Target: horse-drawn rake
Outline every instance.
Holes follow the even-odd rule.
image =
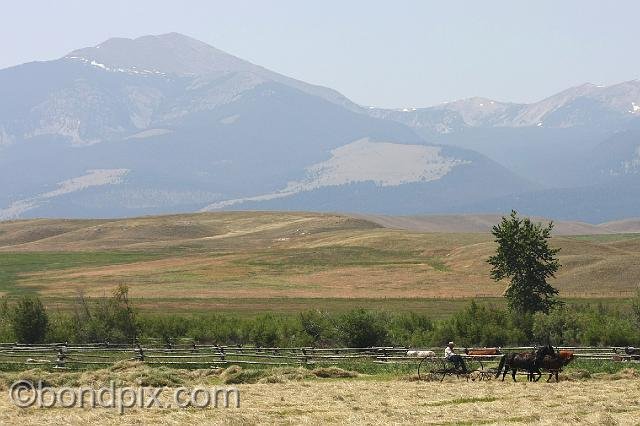
[[[442,382],[446,376],[454,376],[458,378],[464,378],[468,381],[481,381],[490,380],[497,374],[497,369],[493,367],[489,368],[487,364],[490,360],[472,356],[465,358],[468,368],[468,372],[463,372],[451,362],[444,358],[436,357],[426,357],[421,360],[418,365],[418,379],[428,381],[438,381]]]

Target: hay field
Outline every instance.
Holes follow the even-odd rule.
[[[0,293],[9,295],[36,291],[51,303],[62,306],[80,290],[91,296],[107,295],[116,284],[127,283],[131,296],[150,309],[189,310],[254,301],[253,305],[314,305],[313,300],[349,301],[396,300],[445,300],[479,297],[499,299],[506,285],[489,280],[486,260],[495,248],[491,235],[484,233],[424,233],[386,228],[363,219],[331,214],[297,213],[230,212],[151,217],[114,220],[33,220],[0,223]],[[606,234],[581,236],[555,236],[552,244],[561,248],[562,269],[554,282],[564,298],[623,298],[629,296],[640,282],[640,234]]]
[[[193,409],[129,409],[122,416],[112,409],[62,409],[20,409],[11,405],[6,395],[0,398],[0,423],[29,425],[57,422],[61,424],[229,424],[237,425],[254,424],[433,424],[445,425],[462,424],[523,424],[556,425],[560,424],[637,425],[640,420],[640,389],[638,377],[618,380],[594,380],[554,383],[468,382],[453,380],[442,383],[411,382],[402,380],[324,379],[280,383],[237,385],[241,395],[241,408]],[[163,393],[169,398],[170,389]]]

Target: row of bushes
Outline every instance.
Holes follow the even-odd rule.
[[[460,346],[503,346],[550,342],[556,345],[591,345],[614,346],[640,345],[640,295],[632,303],[631,314],[601,305],[589,306],[561,306],[546,314],[514,314],[507,310],[472,302],[464,309],[444,320],[432,320],[426,315],[411,313],[395,313],[371,311],[361,309],[340,313],[309,311],[295,315],[265,314],[249,318],[226,314],[178,315],[139,314],[135,311],[128,300],[126,287],[119,287],[111,298],[88,300],[80,296],[71,313],[48,314],[38,299],[30,295],[14,304],[3,303],[0,309],[0,341],[38,342],[43,341],[96,342],[101,341],[130,342],[136,339],[155,338],[167,342],[186,337],[195,341],[225,344],[248,344],[266,347],[279,346],[338,346],[359,347],[389,345],[417,347],[443,346],[448,340],[454,340]]]

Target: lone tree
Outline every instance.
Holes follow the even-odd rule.
[[[498,244],[497,252],[487,260],[492,265],[491,276],[496,282],[509,277],[511,281],[505,293],[510,310],[524,313],[543,312],[547,313],[551,307],[559,302],[554,298],[559,292],[547,282],[548,278],[553,277],[561,265],[556,256],[559,250],[549,247],[549,241],[553,227],[553,221],[545,226],[539,223],[534,223],[528,218],[520,218],[516,211],[512,211],[509,217],[503,217],[501,223],[491,228]]]

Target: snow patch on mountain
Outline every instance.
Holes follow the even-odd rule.
[[[111,67],[93,60],[84,57],[76,56],[66,56],[65,59],[75,60],[106,71],[113,72],[118,72],[130,74],[143,75],[155,75],[166,76],[167,74],[163,72],[153,69],[138,69],[135,65],[129,68]]]
[[[306,169],[306,177],[300,181],[289,182],[285,188],[273,193],[239,199],[223,201],[209,205],[203,210],[216,210],[249,201],[263,201],[290,196],[302,192],[311,191],[318,188],[365,182],[372,182],[379,186],[397,186],[408,183],[436,181],[447,175],[455,166],[471,163],[468,161],[442,156],[441,147],[390,143],[386,142],[373,142],[367,137],[332,150],[329,160],[311,166]]]
[[[121,183],[123,177],[130,171],[127,169],[95,169],[93,170],[87,170],[86,174],[81,176],[69,179],[58,183],[58,187],[54,190],[43,193],[29,199],[19,200],[12,203],[5,209],[0,209],[0,220],[6,220],[18,218],[22,213],[35,208],[41,203],[48,199],[79,191],[92,187]]]

